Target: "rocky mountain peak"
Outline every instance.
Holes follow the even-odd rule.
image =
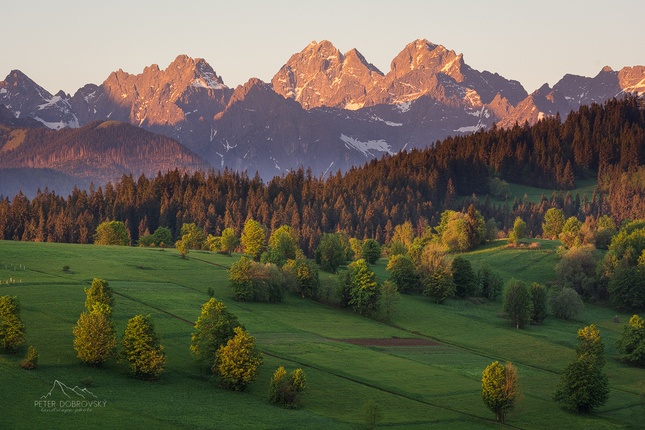
[[[391,63],[391,69],[389,77],[399,79],[413,71],[422,71],[429,74],[435,74],[442,73],[451,77],[461,83],[464,79],[461,69],[464,64],[462,54],[458,55],[452,50],[448,50],[441,45],[436,45],[424,39],[414,41],[407,45]]]
[[[306,109],[322,106],[356,108],[363,106],[365,94],[374,86],[376,80],[382,76],[381,72],[371,64],[355,49],[343,55],[331,42],[325,40],[319,43],[314,41],[299,53],[292,56],[289,60],[272,79],[272,83],[274,91],[286,98],[296,100]]]

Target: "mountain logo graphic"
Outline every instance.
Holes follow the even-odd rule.
[[[80,387],[76,386],[73,388],[68,387],[67,385],[57,380],[55,380],[53,385],[50,391],[45,395],[41,396],[41,399],[46,399],[51,398],[53,393],[60,391],[68,398],[72,398],[71,393],[78,397],[85,399],[97,398],[93,393],[89,391],[85,388],[81,389]]]

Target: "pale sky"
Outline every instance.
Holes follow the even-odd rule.
[[[518,80],[530,94],[546,82],[552,86],[567,73],[593,77],[607,64],[616,71],[625,66],[645,65],[645,26],[642,22],[645,12],[645,1],[641,0],[477,0],[473,1],[391,0],[327,0],[323,1],[263,0],[182,0],[110,0],[23,0],[3,3],[0,9],[0,26],[3,42],[0,51],[0,81],[13,69],[19,69],[51,93],[62,90],[73,95],[77,89],[88,83],[100,84],[114,71],[120,69],[133,74],[141,73],[146,65],[157,64],[163,69],[180,54],[204,58],[229,87],[235,88],[254,76],[268,82],[293,54],[301,51],[312,41],[329,40],[343,53],[355,48],[384,73],[389,71],[391,60],[409,43],[417,39],[425,39],[464,55],[464,61],[474,69],[496,72],[508,79]]]

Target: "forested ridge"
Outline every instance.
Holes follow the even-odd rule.
[[[183,223],[195,223],[208,233],[219,235],[224,228],[231,227],[239,236],[246,220],[251,218],[266,226],[269,233],[283,225],[290,225],[298,231],[301,249],[311,258],[323,233],[343,230],[358,238],[373,238],[382,243],[389,241],[395,226],[410,221],[420,234],[429,226],[436,226],[444,209],[465,210],[472,203],[486,219],[495,218],[502,229],[510,229],[517,215],[526,221],[528,236],[541,236],[545,212],[554,206],[583,221],[589,216],[611,215],[619,225],[623,220],[645,218],[645,109],[642,98],[627,97],[592,105],[571,113],[563,123],[558,116],[543,119],[533,126],[515,126],[510,129],[492,129],[461,137],[449,138],[424,150],[413,150],[375,160],[342,174],[317,177],[309,170],[299,169],[265,183],[258,177],[228,170],[190,173],[173,170],[153,178],[125,176],[115,183],[85,191],[76,190],[67,198],[45,190],[30,200],[21,194],[0,201],[0,239],[36,241],[92,243],[94,231],[100,222],[110,220],[125,221],[133,243],[147,231],[152,232],[159,226],[169,227],[177,237]],[[545,196],[540,203],[497,200],[492,197],[495,179],[561,191]],[[566,191],[575,187],[575,178],[598,177],[598,186],[592,196],[571,195]]]

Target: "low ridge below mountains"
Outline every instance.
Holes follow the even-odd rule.
[[[206,61],[181,55],[163,71],[156,65],[147,66],[141,74],[133,75],[120,70],[111,74],[101,85],[87,84],[71,96],[60,92],[53,96],[16,69],[0,85],[0,104],[4,104],[17,120],[30,118],[51,129],[76,128],[97,120],[113,120],[128,123],[175,139],[216,168],[227,167],[253,175],[257,170],[265,180],[302,166],[311,168],[314,174],[344,171],[387,153],[395,153],[403,149],[424,148],[445,137],[489,128],[495,122],[501,127],[512,127],[516,122],[533,124],[543,117],[560,113],[562,117],[584,104],[604,101],[623,94],[645,92],[645,67],[639,66],[614,71],[606,67],[594,78],[567,75],[552,87],[545,85],[531,94],[527,93],[520,83],[487,71],[479,72],[466,64],[462,55],[425,40],[416,40],[408,45],[393,59],[388,72],[384,74],[354,48],[343,55],[330,41],[313,42],[290,58],[268,84],[254,78],[234,89],[229,88]],[[204,162],[191,161],[193,166]]]

